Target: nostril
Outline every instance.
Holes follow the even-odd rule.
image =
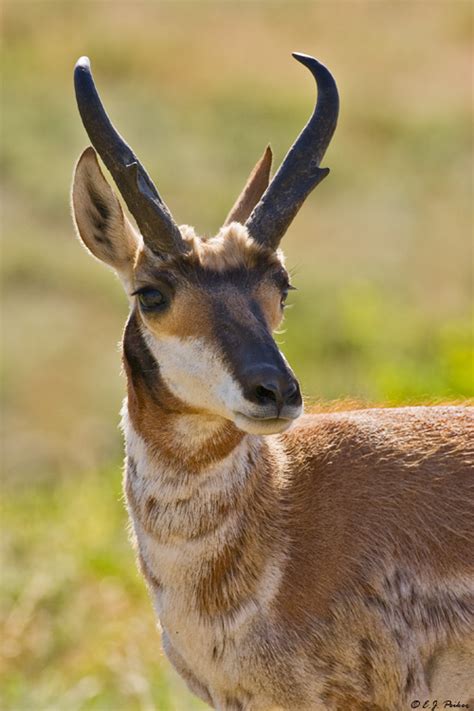
[[[243,394],[246,399],[261,408],[265,408],[265,416],[279,416],[286,406],[293,408],[301,405],[301,396],[299,386],[292,373],[285,369],[268,366],[251,369],[244,374],[243,381]]]
[[[249,378],[247,387],[244,391],[246,397],[253,402],[261,407],[276,409],[278,415],[285,406],[292,407],[301,405],[301,397],[298,382],[286,372],[276,372],[272,368],[273,372],[262,373],[261,371],[254,374],[254,377]]]
[[[299,388],[297,383],[294,380],[286,390],[283,397],[285,404],[291,405],[298,401],[300,396],[299,393]]]
[[[255,390],[255,394],[257,401],[261,404],[265,404],[269,402],[277,402],[280,398],[277,386],[272,384],[258,385]]]

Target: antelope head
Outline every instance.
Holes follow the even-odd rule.
[[[216,237],[201,240],[189,226],[178,226],[141,163],[111,124],[98,95],[87,58],[81,58],[75,68],[75,88],[80,115],[93,146],[85,149],[76,165],[72,193],[73,212],[78,234],[89,252],[116,270],[131,300],[131,314],[124,334],[124,356],[128,377],[151,387],[150,374],[159,379],[161,400],[169,411],[206,414],[210,418],[225,418],[247,433],[268,434],[284,431],[302,412],[302,400],[297,380],[271,335],[282,319],[285,300],[291,287],[279,243],[307,195],[330,171],[319,166],[335,129],[338,112],[338,94],[334,79],[324,66],[308,55],[292,55],[312,72],[317,84],[318,96],[314,113],[288,153],[277,173],[270,182],[271,151],[268,147]],[[110,172],[139,230],[132,225],[99,167],[97,153]]]

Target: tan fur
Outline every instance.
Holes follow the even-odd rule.
[[[438,669],[456,653],[447,651],[473,629],[473,568],[472,453],[466,443],[474,440],[474,413],[462,408],[408,408],[404,410],[376,410],[307,417],[289,433],[253,445],[260,448],[243,486],[223,490],[222,497],[208,499],[198,481],[185,504],[193,514],[173,511],[177,547],[182,564],[182,586],[169,580],[175,600],[181,594],[187,612],[196,611],[196,621],[181,628],[172,614],[168,630],[166,605],[161,618],[172,646],[173,632],[180,638],[195,634],[201,623],[209,634],[208,644],[201,642],[198,653],[201,674],[205,658],[215,674],[217,653],[224,677],[239,658],[239,685],[228,685],[237,699],[247,699],[248,708],[323,709],[401,709],[420,694],[430,695],[430,674],[434,690],[446,676]],[[152,541],[163,543],[165,519],[154,510],[152,530],[145,510],[150,494],[140,503],[129,498],[132,514],[138,518],[137,537],[145,526]],[[282,574],[266,612],[258,598],[267,561],[276,560]],[[231,613],[236,620],[241,609],[250,606],[250,623],[242,638],[235,631],[219,632]],[[159,458],[149,465],[157,497],[163,496],[164,485]],[[472,656],[470,650],[455,657],[464,690]],[[237,518],[219,543],[213,543],[216,533],[237,510]],[[203,547],[186,553],[187,540],[195,541],[197,532]],[[150,567],[159,570],[165,563],[149,553]],[[214,699],[217,690],[204,677],[201,681]],[[180,487],[185,468],[177,468],[175,485]],[[234,476],[221,461],[221,478]],[[261,699],[257,690],[261,683],[267,689]],[[179,654],[186,659],[186,641]],[[253,661],[245,666],[247,653]],[[190,667],[196,675],[191,654]]]
[[[172,259],[161,265],[158,271],[155,258],[145,246],[140,252],[134,269],[134,288],[156,284],[161,272],[170,276],[182,269],[182,263],[199,266],[214,272],[223,272],[239,268],[252,269],[263,255],[275,269],[284,268],[283,255],[274,253],[255,243],[241,225],[234,223],[223,228],[216,237],[204,241],[199,239],[191,228],[186,226],[180,227],[184,238],[191,248],[189,254],[180,260],[179,270],[174,264]],[[198,286],[185,285],[177,294],[170,312],[157,318],[144,316],[151,331],[158,329],[161,334],[184,337],[197,337],[212,330],[210,301],[205,292]],[[275,287],[267,282],[262,282],[256,289],[255,296],[262,305],[271,329],[276,329],[281,321],[281,311],[279,307],[279,296]],[[224,298],[231,299],[236,313],[245,314],[245,305],[239,302],[241,296],[238,289],[231,290],[228,286]]]
[[[141,311],[134,296],[122,344],[128,394],[122,417],[127,453],[125,491],[139,563],[161,623],[164,651],[194,693],[220,711],[406,711],[413,701],[445,697],[467,704],[474,696],[474,503],[473,474],[474,412],[470,407],[450,407],[356,410],[303,416],[287,433],[264,436],[237,428],[232,413],[247,401],[232,373],[232,334],[224,349],[222,338],[229,317],[251,343],[277,326],[281,318],[281,294],[274,274],[285,271],[281,256],[256,245],[242,226],[234,222],[210,240],[200,240],[188,226],[180,229],[191,250],[185,256],[156,258],[137,238],[134,242],[90,155],[85,171],[78,164],[73,195],[79,234],[91,251],[118,269],[128,292],[144,286],[158,288],[165,278],[175,291],[168,309],[150,314]],[[95,209],[97,190],[106,202],[109,244],[98,239]]]
[[[269,262],[277,266],[283,263],[283,255],[281,251],[274,252],[254,241],[249,235],[246,228],[236,222],[223,227],[216,236],[203,240],[196,236],[192,228],[186,226],[182,227],[184,238],[192,248],[187,258],[188,260],[208,269],[220,272],[224,272],[241,266],[251,269],[255,266],[258,260],[262,255],[266,256]]]

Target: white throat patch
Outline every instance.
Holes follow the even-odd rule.
[[[154,336],[145,332],[146,343],[159,364],[161,375],[166,385],[175,396],[188,405],[228,419],[233,420],[235,411],[248,410],[248,404],[243,395],[241,387],[229,371],[217,350],[211,348],[205,340],[200,338],[181,338],[174,336]]]

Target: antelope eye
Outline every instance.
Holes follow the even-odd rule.
[[[280,304],[283,309],[286,304],[286,301],[288,296],[288,292],[289,292],[288,288],[287,288],[283,290],[281,294]]]
[[[286,305],[286,301],[288,297],[289,292],[297,289],[294,287],[289,283],[285,284],[287,285],[281,288],[281,292],[280,305],[282,309],[284,309]]]
[[[145,289],[137,293],[138,299],[143,310],[148,311],[158,310],[159,309],[166,305],[166,298],[162,292],[156,289]]]

